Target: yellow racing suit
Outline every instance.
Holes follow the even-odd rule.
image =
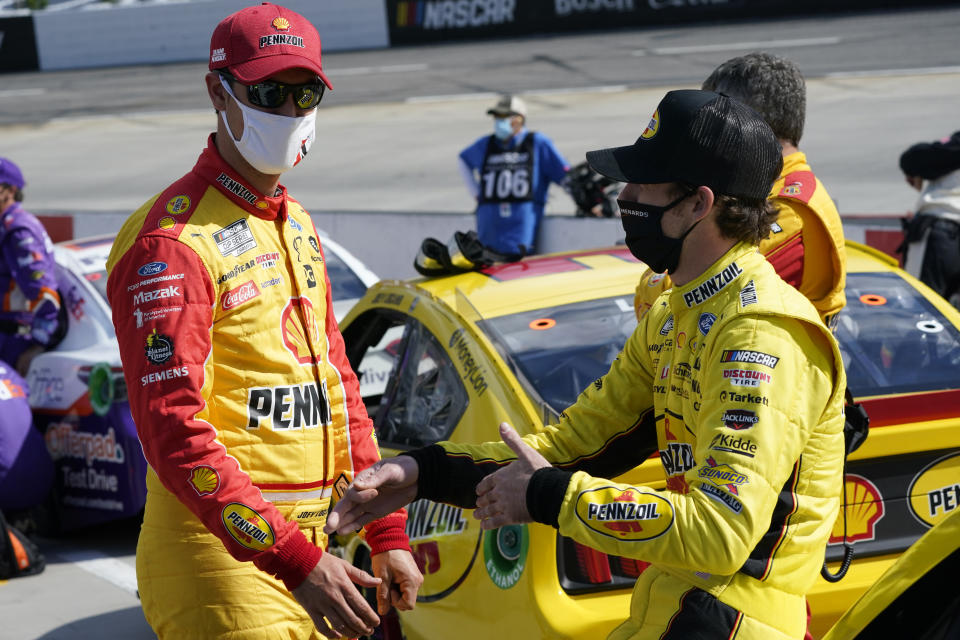
[[[845,266],[846,260],[842,223],[836,207],[820,180],[814,175],[802,152],[797,151],[784,157],[780,176],[773,186],[770,197],[778,210],[778,216],[769,236],[761,241],[759,248],[786,282],[794,286],[812,302],[827,324],[845,305]],[[639,318],[649,309],[658,295],[673,285],[668,275],[655,273],[648,268],[641,278],[635,294],[635,310]]]
[[[805,594],[817,577],[839,505],[842,478],[844,368],[835,340],[807,299],[781,279],[756,248],[741,242],[696,279],[660,297],[641,321],[606,375],[589,386],[556,424],[524,439],[554,465],[534,473],[527,490],[527,505],[533,520],[558,527],[561,534],[606,553],[651,562],[636,582],[629,619],[610,634],[609,640],[704,638],[776,639],[803,638],[806,626]],[[476,482],[516,457],[505,444],[462,445],[446,442],[409,453],[420,464],[419,497],[474,507]],[[641,462],[656,448],[668,481],[663,491],[609,480]]]
[[[322,530],[333,497],[351,481],[354,474],[379,459],[377,444],[334,316],[323,251],[309,214],[281,187],[270,197],[257,193],[219,155],[211,138],[192,171],[135,211],[120,230],[108,260],[108,291],[133,415],[149,466],[144,521],[137,549],[138,586],[146,619],[161,638],[320,638],[310,618],[290,594],[316,564],[327,542]],[[393,514],[366,527],[372,553],[408,547],[403,514]]]

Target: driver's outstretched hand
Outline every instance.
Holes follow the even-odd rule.
[[[500,425],[500,434],[503,440],[518,456],[517,460],[486,477],[477,485],[477,508],[474,512],[474,517],[480,520],[482,529],[494,529],[505,525],[532,522],[526,503],[527,486],[533,473],[538,469],[551,466],[543,456],[524,442],[516,431],[507,423],[503,421]]]
[[[344,534],[356,531],[367,523],[393,512],[411,502],[417,494],[418,464],[412,457],[403,455],[381,460],[359,473],[328,516],[324,530],[328,535],[333,533]]]

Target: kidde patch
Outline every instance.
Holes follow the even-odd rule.
[[[221,519],[229,535],[241,545],[247,548],[259,551],[266,550],[273,546],[275,539],[274,533],[268,522],[257,512],[251,508],[241,503],[228,503],[221,512]]]
[[[672,504],[665,498],[656,494],[644,492],[633,488],[625,489],[610,486],[581,492],[577,498],[576,513],[581,522],[597,533],[619,540],[649,540],[660,536],[672,526],[674,515]]]

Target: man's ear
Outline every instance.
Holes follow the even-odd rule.
[[[227,97],[226,92],[220,80],[220,74],[216,72],[208,72],[205,77],[205,81],[208,93],[212,104],[217,111],[224,111],[226,108]]]
[[[712,190],[706,186],[699,186],[694,197],[694,206],[693,211],[697,220],[701,220],[712,210],[715,200],[715,196]]]

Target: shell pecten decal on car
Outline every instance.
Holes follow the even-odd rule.
[[[960,453],[952,453],[940,458],[923,468],[913,479],[908,492],[910,512],[922,523],[932,527],[944,519],[950,513],[960,506]]]
[[[588,527],[598,533],[620,540],[629,540],[640,541],[653,539],[660,536],[672,526],[674,519],[674,511],[672,505],[667,499],[655,494],[644,492],[633,488],[625,489],[609,486],[581,492],[577,498],[576,511],[578,518]]]
[[[275,535],[269,523],[257,512],[246,505],[239,503],[228,503],[221,512],[221,519],[229,535],[243,546],[256,551],[262,551],[272,547],[275,541]]]
[[[854,474],[847,474],[845,480],[846,502],[846,538],[849,542],[873,540],[876,538],[876,525],[884,515],[885,509],[882,495],[876,485],[865,477]],[[844,519],[841,513],[835,521],[828,544],[841,543],[844,539]]]

